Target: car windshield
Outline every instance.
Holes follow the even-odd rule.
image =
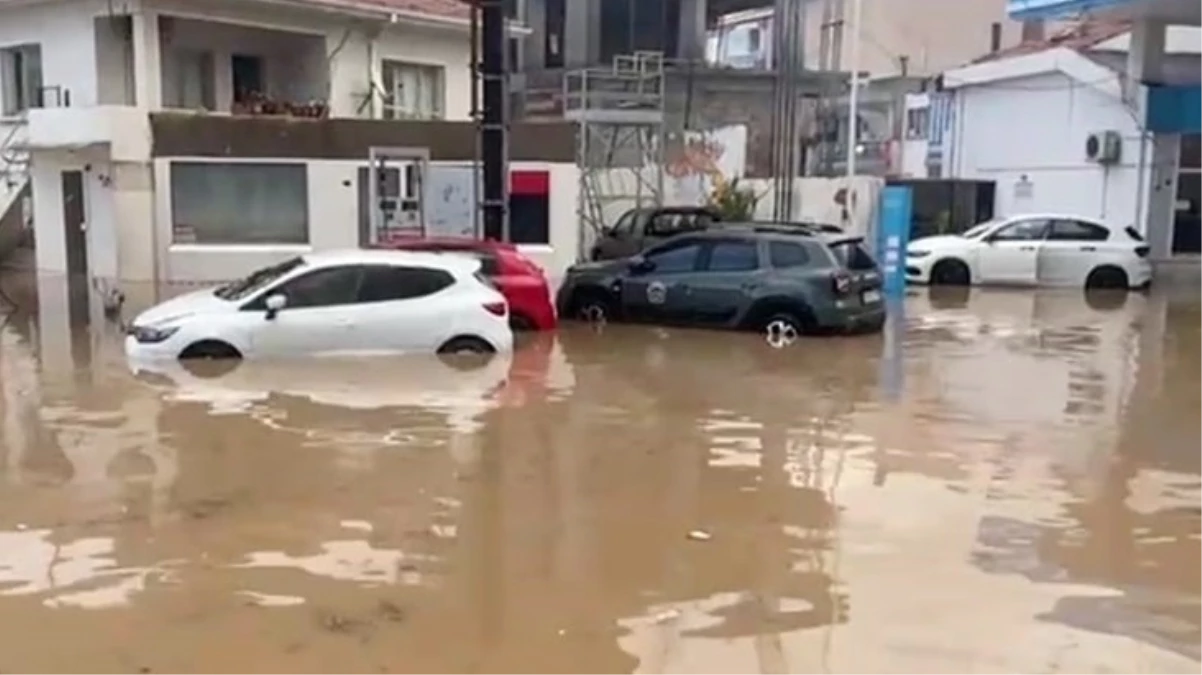
[[[275,265],[260,269],[241,279],[220,287],[213,293],[216,297],[229,301],[236,301],[244,298],[252,294],[304,264],[303,258],[296,257]]]
[[[1001,222],[1000,220],[991,220],[977,225],[962,233],[960,236],[969,239],[977,239],[984,235],[987,231]]]

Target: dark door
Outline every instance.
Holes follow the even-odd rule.
[[[85,222],[83,176],[82,171],[63,171],[61,177],[63,215],[67,268],[68,274],[73,277],[78,276],[86,278],[88,273],[86,233],[84,227]]]
[[[682,240],[649,252],[646,256],[648,267],[642,270],[632,270],[622,282],[621,297],[623,308],[627,316],[634,321],[663,324],[687,323],[690,309],[688,301],[689,286],[695,276],[702,248],[701,242]]]
[[[699,271],[692,279],[686,291],[692,320],[702,325],[729,325],[738,318],[761,283],[759,246],[757,240],[713,240],[703,253]]]
[[[232,82],[235,102],[244,102],[255,96],[265,95],[263,64],[262,57],[236,54],[231,57]]]
[[[64,240],[67,268],[68,317],[71,328],[70,340],[72,356],[77,375],[86,372],[91,358],[89,325],[90,317],[90,293],[85,218],[83,173],[79,171],[62,171],[61,176],[61,192],[63,212]]]

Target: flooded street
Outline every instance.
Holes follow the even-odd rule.
[[[975,291],[961,298],[917,292],[907,299],[903,323],[893,335],[810,339],[777,351],[753,335],[572,325],[478,369],[456,369],[430,357],[243,364],[227,372],[165,367],[133,373],[122,356],[119,327],[42,291],[40,305],[8,287],[0,335],[0,671],[208,672],[1199,672],[1200,588],[1199,305],[1151,294],[1087,303],[1080,292]]]

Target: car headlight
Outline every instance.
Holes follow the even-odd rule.
[[[139,343],[149,344],[160,343],[168,339],[179,330],[179,326],[167,327],[146,327],[134,326],[130,328],[129,333]]]
[[[912,258],[921,258],[929,256],[931,253],[930,251],[920,250],[907,250],[907,257]]]

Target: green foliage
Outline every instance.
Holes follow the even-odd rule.
[[[723,219],[731,221],[747,221],[753,219],[759,198],[752,189],[739,187],[737,179],[729,182],[724,181],[715,186],[709,198],[710,205],[722,214]]]

